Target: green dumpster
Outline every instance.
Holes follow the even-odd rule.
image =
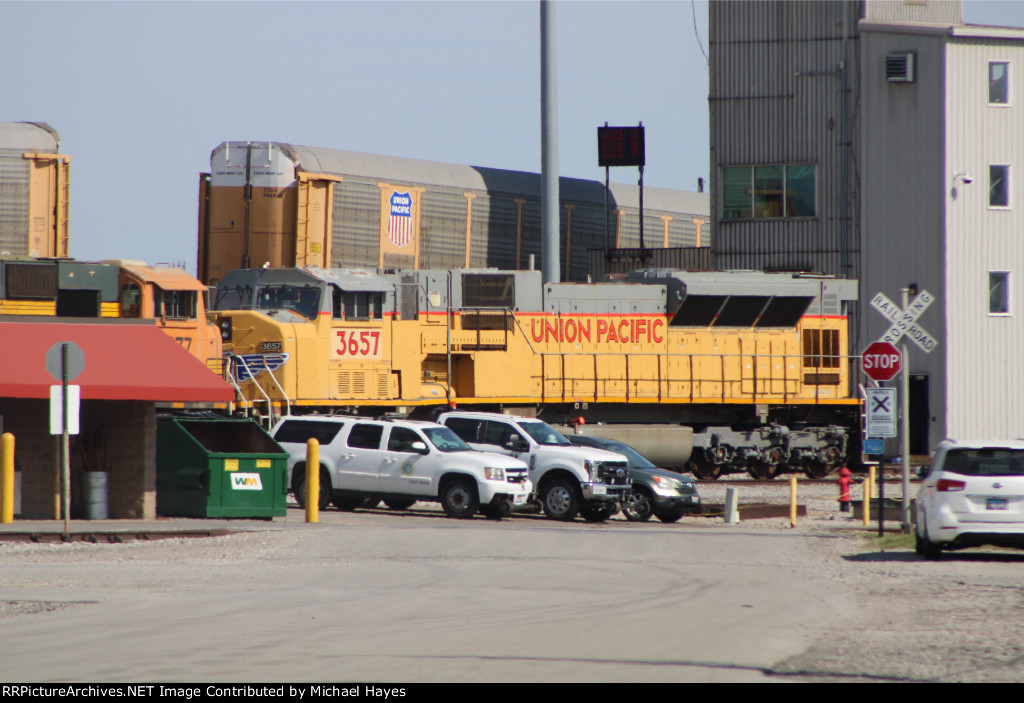
[[[157,425],[157,513],[164,516],[190,517],[267,518],[286,515],[287,473],[288,455],[259,424],[251,420],[216,418],[193,419],[176,417],[161,417]]]

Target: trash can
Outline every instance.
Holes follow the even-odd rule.
[[[157,434],[157,514],[168,517],[267,518],[286,515],[287,473],[288,454],[259,424],[251,420],[220,418],[191,419],[178,417],[158,418]]]

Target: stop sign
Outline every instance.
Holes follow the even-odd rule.
[[[889,381],[901,371],[901,355],[898,349],[892,344],[888,342],[874,342],[865,349],[862,355],[862,369],[865,374],[875,381]]]

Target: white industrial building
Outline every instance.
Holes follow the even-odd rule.
[[[860,302],[852,312],[852,355],[882,336],[891,323],[870,305],[878,292],[902,306],[902,292],[928,292],[936,299],[917,322],[936,343],[929,354],[911,340],[902,367],[910,376],[911,454],[928,453],[943,437],[1024,437],[1024,159],[1024,29],[964,25],[961,1],[871,0],[864,2],[712,1],[710,11],[710,83],[713,250],[717,267],[815,271],[860,279]]]

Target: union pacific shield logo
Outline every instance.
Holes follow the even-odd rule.
[[[391,242],[398,247],[404,247],[412,241],[413,231],[413,225],[412,208],[413,200],[410,192],[400,193],[396,190],[392,194],[390,198],[390,208],[388,220],[388,235]]]

